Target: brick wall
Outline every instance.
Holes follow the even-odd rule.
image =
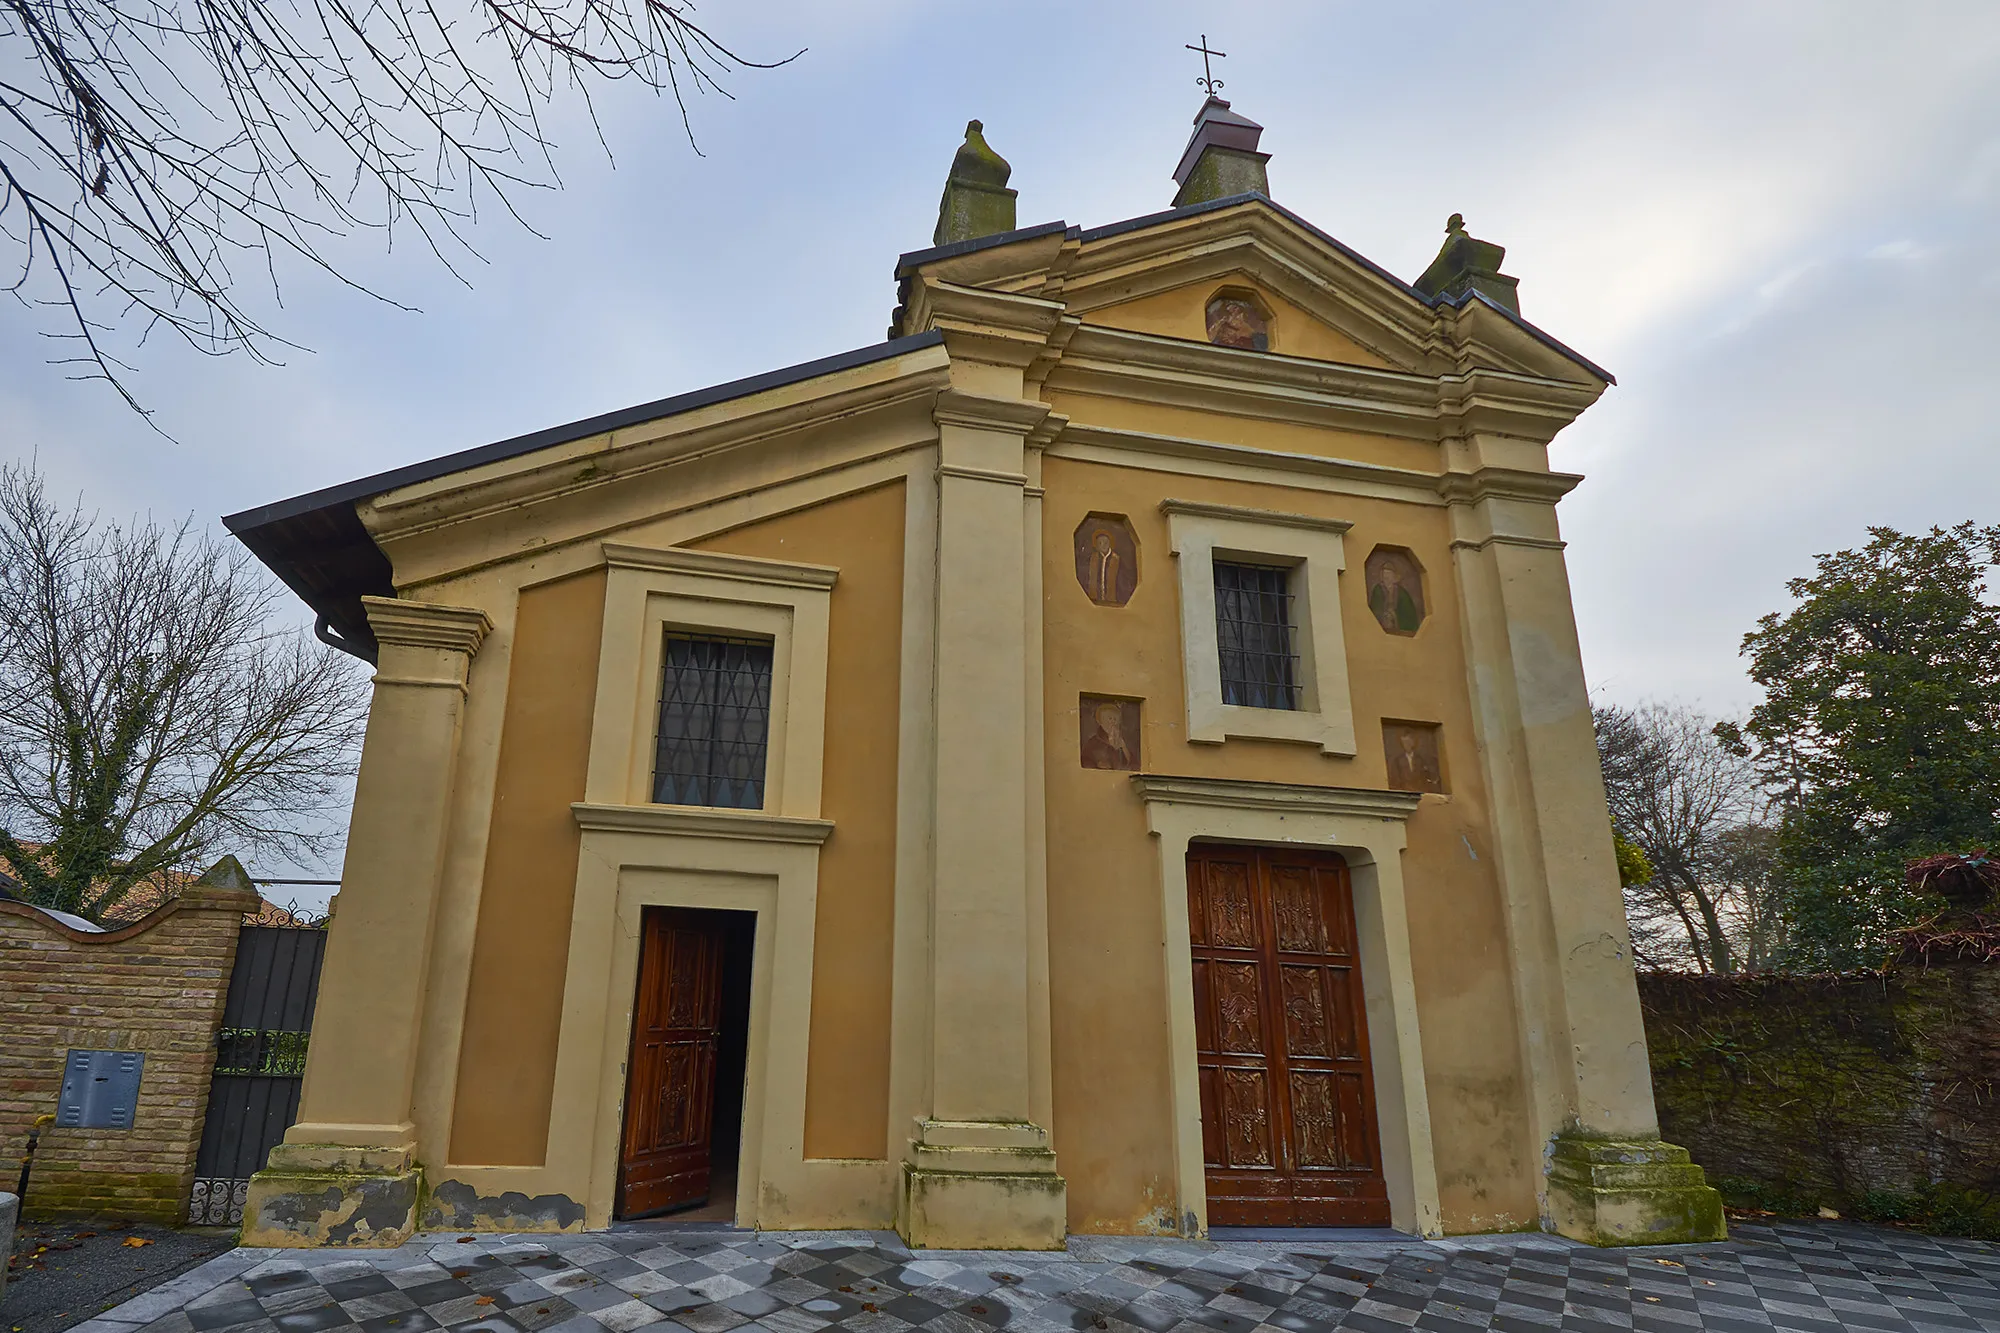
[[[102,933],[74,930],[23,904],[0,899],[0,1162],[15,1161],[36,1116],[56,1112],[66,1054],[70,1048],[143,1051],[146,1064],[131,1130],[44,1128],[23,1210],[26,1215],[90,1213],[178,1222],[183,1214],[202,1130],[219,1026],[244,912],[258,908],[256,894],[198,885],[135,924]]]

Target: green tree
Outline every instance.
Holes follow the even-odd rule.
[[[1866,547],[1816,556],[1817,573],[1787,584],[1798,605],[1786,615],[1766,615],[1742,643],[1752,677],[1767,693],[1744,727],[1719,727],[1723,741],[1753,757],[1780,810],[1777,856],[1787,894],[1788,960],[1793,966],[1839,968],[1878,962],[1889,932],[1921,915],[1927,902],[1904,884],[1903,868],[1910,858],[1993,843],[2000,835],[2000,609],[1984,599],[1987,570],[2000,563],[2000,527],[1968,523],[1918,536],[1873,527]]]

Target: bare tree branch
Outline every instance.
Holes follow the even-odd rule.
[[[741,56],[694,21],[692,4],[650,0],[402,0],[0,0],[0,175],[0,235],[13,252],[3,288],[52,319],[47,333],[69,349],[53,361],[110,384],[137,410],[118,349],[162,329],[207,355],[241,351],[266,362],[291,345],[263,325],[237,292],[236,264],[254,259],[275,294],[281,261],[300,261],[360,290],[337,269],[326,243],[357,229],[411,228],[453,274],[473,251],[465,229],[488,200],[519,220],[514,194],[559,184],[543,112],[564,89],[579,93],[600,137],[590,90],[597,80],[632,80],[674,99],[694,151],[689,94],[728,93],[721,80],[733,70],[782,66]]]
[[[344,787],[366,712],[367,682],[350,660],[315,643],[302,630],[278,631],[266,624],[278,590],[242,550],[217,543],[186,524],[167,530],[148,522],[120,527],[50,503],[41,477],[23,467],[0,468],[0,851],[36,901],[59,910],[102,917],[138,884],[170,871],[193,871],[221,852],[310,854],[327,841],[319,820]]]
[[[1612,823],[1619,833],[1642,850],[1654,873],[1648,881],[1627,887],[1627,909],[1635,940],[1643,938],[1650,955],[1707,972],[1728,973],[1770,963],[1778,923],[1777,898],[1780,888],[1771,870],[1773,843],[1761,820],[1764,810],[1758,774],[1748,759],[1718,741],[1713,720],[1686,706],[1652,703],[1634,709],[1605,704],[1593,710]]]

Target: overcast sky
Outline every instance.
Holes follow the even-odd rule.
[[[1526,317],[1614,372],[1620,383],[1554,444],[1553,465],[1588,476],[1561,508],[1589,679],[1601,697],[1682,699],[1725,713],[1754,702],[1736,645],[1818,553],[1863,542],[1867,524],[1917,528],[1996,516],[2000,313],[2000,4],[1778,4],[1014,4],[713,2],[698,15],[719,36],[757,57],[809,50],[783,70],[744,73],[693,107],[697,157],[671,104],[624,86],[598,95],[608,157],[573,103],[555,116],[564,189],[522,198],[540,240],[488,209],[473,236],[484,256],[463,287],[415,247],[358,234],[335,251],[355,276],[418,309],[408,314],[282,267],[283,305],[257,300],[274,329],[307,347],[277,369],[151,344],[132,383],[174,441],[155,435],[101,385],[73,384],[46,363],[33,312],[0,304],[0,454],[38,454],[56,486],[110,513],[216,516],[370,472],[880,340],[893,305],[895,255],[929,244],[943,177],[969,117],[1013,165],[1021,221],[1102,224],[1164,208],[1200,93],[1187,44],[1207,33],[1236,109],[1265,124],[1273,197],[1399,275],[1414,278],[1435,254],[1449,212],[1506,249]]]

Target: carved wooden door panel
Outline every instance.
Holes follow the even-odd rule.
[[[705,1203],[709,1193],[715,1065],[719,1035],[724,932],[716,916],[687,910],[658,908],[645,911],[627,1090],[618,1215],[629,1218]]]
[[[1189,916],[1209,1223],[1213,1225],[1388,1225],[1390,1215],[1380,1159],[1351,889],[1345,864],[1331,853],[1195,844],[1188,853]]]

